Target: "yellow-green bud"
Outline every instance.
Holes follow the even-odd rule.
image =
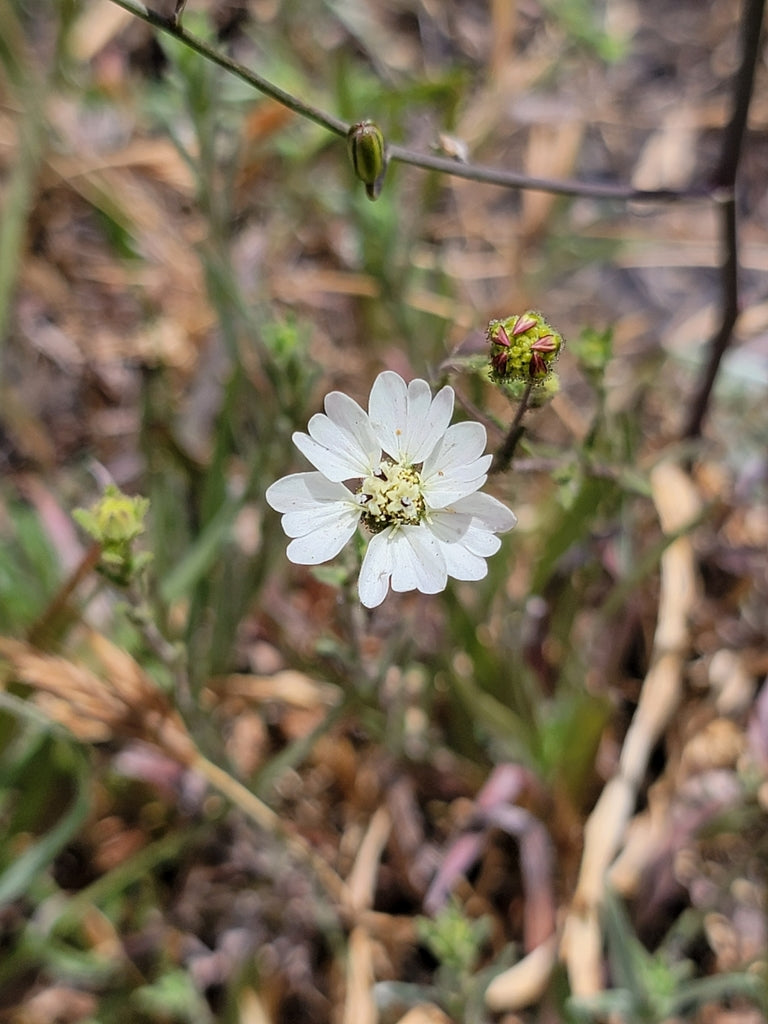
[[[80,526],[102,546],[101,567],[103,573],[115,582],[125,586],[137,571],[148,563],[148,555],[135,556],[133,552],[133,541],[145,531],[145,518],[150,502],[144,497],[131,497],[122,493],[115,485],[107,485],[103,495],[91,509],[74,509],[73,516]]]
[[[352,125],[347,135],[348,149],[353,168],[357,177],[365,184],[368,199],[375,200],[380,194],[387,166],[386,147],[382,132],[373,121],[368,120]]]

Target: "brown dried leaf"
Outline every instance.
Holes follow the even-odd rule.
[[[0,638],[0,655],[9,662],[15,675],[37,691],[37,702],[41,709],[85,742],[96,742],[114,736],[121,739],[136,738],[157,744],[183,764],[190,764],[195,758],[196,750],[179,717],[156,686],[130,655],[116,647],[102,635],[92,631],[86,635],[91,649],[103,671],[105,678],[83,664],[76,663],[63,656],[45,653],[28,644],[7,638]]]

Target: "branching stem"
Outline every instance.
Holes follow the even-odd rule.
[[[184,29],[174,16],[165,17],[149,9],[138,0],[112,0],[119,6],[154,27],[176,38],[185,45],[210,61],[228,71],[258,91],[298,114],[320,125],[335,134],[345,136],[349,126],[346,122],[331,115],[296,97],[272,83],[214,47],[204,40]]]
[[[388,145],[387,159],[477,182],[509,188],[617,201],[652,202],[666,203],[707,198],[709,194],[707,188],[693,187],[682,189],[643,190],[619,183],[587,182],[533,177],[520,173],[472,163],[464,163],[397,145]],[[351,125],[285,91],[185,29],[174,16],[165,17],[149,9],[138,0],[111,0],[116,4],[143,21],[172,36],[207,59],[233,74],[260,92],[298,114],[320,125],[336,135],[345,137]]]
[[[741,36],[741,59],[734,83],[732,113],[722,137],[720,157],[709,183],[678,189],[643,190],[621,183],[602,183],[540,178],[487,166],[461,162],[395,145],[387,146],[387,159],[481,183],[516,189],[627,202],[648,202],[667,203],[700,199],[714,200],[720,204],[722,245],[725,254],[721,266],[721,306],[720,323],[709,344],[709,354],[683,430],[683,437],[692,438],[700,434],[722,358],[729,347],[738,313],[738,247],[735,196],[736,181],[759,53],[765,0],[745,0]],[[348,123],[290,94],[183,28],[179,16],[185,4],[180,0],[173,15],[165,17],[149,9],[139,0],[111,0],[131,14],[175,38],[207,59],[233,74],[266,96],[339,136],[346,136],[350,127]],[[507,465],[523,429],[518,422],[519,435],[514,439],[509,435],[505,444],[511,445]],[[493,467],[499,470],[501,456],[497,456]]]

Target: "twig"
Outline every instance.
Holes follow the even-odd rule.
[[[423,168],[482,183],[523,190],[540,191],[553,194],[625,201],[654,202],[670,202],[706,198],[709,190],[702,188],[645,190],[619,183],[582,182],[577,180],[540,178],[487,166],[469,163],[462,163],[446,158],[426,154],[393,144],[387,151],[389,158]]]
[[[506,471],[511,461],[518,443],[524,434],[525,428],[522,421],[528,407],[531,394],[536,383],[533,379],[528,382],[503,444],[495,454],[490,470],[492,474]]]
[[[33,623],[26,636],[30,644],[44,648],[52,641],[55,630],[68,611],[69,599],[80,585],[94,570],[98,564],[102,553],[101,544],[93,543],[86,551],[73,571],[60,587],[40,617]]]
[[[722,246],[725,255],[721,268],[721,323],[709,343],[709,357],[698,387],[692,401],[687,422],[682,433],[683,438],[689,439],[700,435],[714,385],[722,359],[730,344],[738,313],[739,296],[738,267],[738,247],[735,197],[731,191],[720,207]]]
[[[722,358],[729,347],[738,314],[739,298],[738,263],[738,246],[735,191],[741,152],[754,85],[755,70],[760,50],[760,40],[766,0],[745,0],[741,35],[742,57],[734,83],[732,112],[730,120],[722,135],[720,158],[713,175],[711,194],[720,205],[722,243],[725,255],[721,268],[721,318],[719,327],[709,342],[709,357],[693,400],[682,436],[686,438],[696,437],[700,434]]]
[[[111,0],[116,4],[140,19],[174,37],[202,56],[233,74],[260,92],[298,114],[320,125],[335,134],[345,136],[349,127],[347,123],[301,100],[270,82],[183,28],[173,14],[169,19],[151,10],[137,0]]]
[[[629,202],[673,202],[705,198],[710,194],[709,189],[702,187],[679,189],[642,190],[621,183],[597,183],[532,177],[524,174],[471,163],[464,164],[397,145],[387,146],[387,159],[466,179],[501,187]],[[320,125],[336,135],[347,136],[350,124],[288,93],[184,29],[174,16],[165,17],[149,9],[137,0],[111,0],[117,5],[156,28],[174,37],[209,60],[238,77],[257,90],[298,114]]]

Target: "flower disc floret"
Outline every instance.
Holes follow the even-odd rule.
[[[448,576],[462,580],[479,580],[487,574],[486,559],[501,547],[497,534],[508,531],[517,523],[514,514],[495,498],[481,492],[492,456],[483,454],[487,438],[482,424],[467,422],[450,425],[455,393],[446,385],[433,397],[426,380],[405,381],[390,370],[378,376],[372,388],[367,414],[354,400],[336,391],[325,399],[325,412],[311,417],[308,434],[294,433],[294,443],[317,470],[281,478],[266,491],[267,502],[282,515],[283,530],[291,539],[286,554],[296,564],[314,565],[335,558],[361,525],[370,537],[357,584],[361,601],[367,608],[379,605],[389,590],[437,593],[445,588]]]
[[[358,493],[358,499],[363,508],[361,519],[363,525],[371,534],[379,533],[388,526],[398,523],[416,525],[423,519],[425,512],[425,502],[421,488],[421,477],[418,470],[411,466],[403,466],[386,459],[380,466],[379,472],[366,478],[362,483]]]

